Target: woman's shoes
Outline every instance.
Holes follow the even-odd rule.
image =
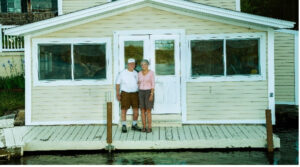
[[[152,128],[148,128],[147,131],[147,133],[151,133],[152,132]]]
[[[150,133],[152,132],[152,128],[149,128],[145,129],[147,128],[142,128],[141,132],[145,132]]]

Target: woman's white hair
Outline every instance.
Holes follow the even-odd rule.
[[[150,64],[148,60],[147,59],[144,59],[140,62],[142,63],[140,64],[145,63],[148,65]]]

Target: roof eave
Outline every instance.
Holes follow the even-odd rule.
[[[261,26],[268,27],[275,29],[282,29],[293,28],[296,22],[293,22],[254,15],[225,9],[199,4],[197,4],[185,1],[171,0],[120,0],[91,8],[72,13],[41,21],[9,29],[5,30],[5,35],[10,35],[23,36],[42,29],[57,26],[69,22],[82,19],[82,18],[89,17],[109,11],[128,6],[143,2],[147,2],[168,5],[178,8],[182,8],[190,10],[196,12],[203,13],[214,16],[226,18],[251,24],[256,24]]]

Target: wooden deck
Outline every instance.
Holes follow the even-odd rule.
[[[150,149],[181,149],[226,148],[266,148],[266,130],[264,126],[258,125],[184,125],[181,127],[154,127],[152,133],[145,133],[134,131],[128,128],[128,133],[121,133],[121,126],[113,126],[113,141],[112,145],[118,150],[127,149],[133,150]],[[2,133],[5,139],[5,142],[0,143],[0,147],[12,148],[15,147],[21,147],[23,151],[62,150],[94,150],[103,149],[107,146],[106,141],[106,126],[100,125],[72,125],[68,126],[29,126],[9,128],[3,129]],[[274,148],[280,148],[280,139],[274,134]]]

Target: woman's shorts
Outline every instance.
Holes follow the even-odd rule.
[[[129,93],[127,92],[122,91],[121,94],[121,109],[123,109],[128,110],[131,106],[133,109],[137,109],[138,107],[139,100],[138,97],[138,92]]]
[[[152,109],[154,105],[154,95],[153,97],[153,101],[149,101],[150,96],[151,94],[151,90],[139,90],[139,108],[142,109]]]

